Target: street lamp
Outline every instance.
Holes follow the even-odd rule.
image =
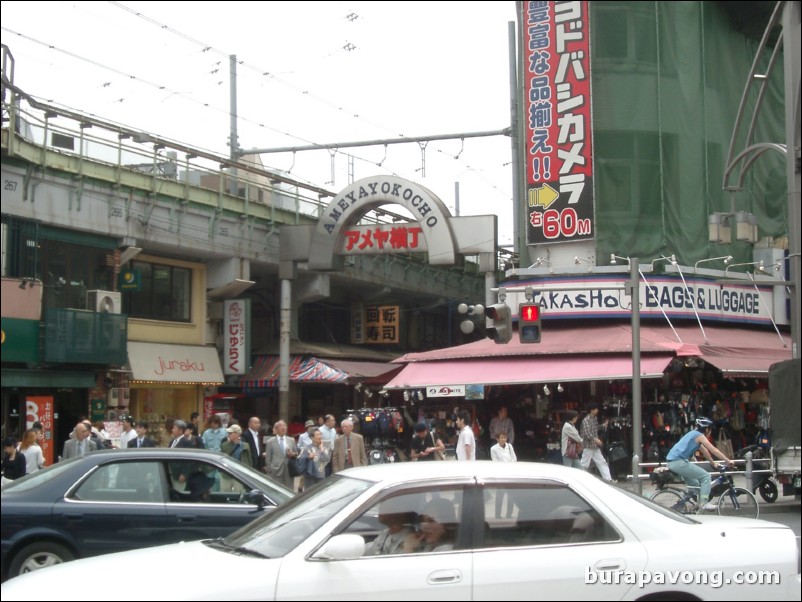
[[[725,266],[733,259],[733,255],[724,256],[699,260],[694,265],[694,271],[695,273],[700,263],[722,260]]]

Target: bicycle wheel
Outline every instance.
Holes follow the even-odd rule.
[[[652,495],[650,499],[655,503],[665,508],[672,509],[684,513],[687,511],[686,504],[683,500],[683,497],[680,493],[673,489],[663,489]]]
[[[757,518],[759,514],[759,509],[758,504],[754,495],[746,489],[738,487],[734,487],[721,495],[718,501],[718,514],[724,516],[735,516],[749,518]]]

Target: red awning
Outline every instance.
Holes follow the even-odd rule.
[[[400,371],[400,365],[382,362],[369,362],[334,359],[324,359],[306,356],[292,356],[290,360],[289,373],[290,382],[299,383],[316,383],[343,384],[353,382],[366,382],[377,378],[382,383],[389,379],[390,374],[382,381],[381,376],[392,371]],[[273,355],[258,355],[250,371],[238,380],[240,386],[250,388],[266,388],[278,386],[280,357]]]
[[[770,365],[789,359],[790,352],[761,349],[732,349],[710,348],[703,346],[701,348],[702,353],[699,357],[717,368],[726,376],[739,377],[756,377],[767,378]]]
[[[303,383],[343,383],[348,379],[348,375],[311,357],[295,356],[290,358],[289,374],[290,382]],[[239,380],[239,384],[243,387],[252,388],[266,388],[278,386],[280,363],[279,356],[258,356],[250,371]]]
[[[695,324],[684,322],[671,326],[664,324],[642,324],[640,330],[640,345],[642,357],[670,353],[679,357],[700,357],[729,376],[766,377],[770,364],[790,358],[791,354],[786,338],[771,330],[705,324],[704,331]],[[447,361],[454,362],[483,359],[498,361],[550,358],[557,359],[568,357],[576,371],[584,371],[589,358],[601,356],[631,354],[632,338],[630,325],[621,323],[603,323],[581,326],[545,325],[540,344],[522,344],[515,335],[507,345],[498,345],[488,338],[467,344],[433,351],[406,354],[393,362],[414,364],[423,363],[434,365]],[[592,380],[589,376],[575,380]]]
[[[597,355],[581,357],[512,357],[450,360],[411,363],[405,366],[401,372],[387,384],[386,388],[402,389],[431,386],[482,384],[519,384],[545,382],[564,382],[609,379],[632,379],[632,355]],[[641,356],[641,378],[660,378],[674,356],[667,354]]]

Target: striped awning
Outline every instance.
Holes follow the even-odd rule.
[[[290,382],[299,383],[345,383],[350,376],[346,373],[337,369],[314,357],[308,356],[292,356],[290,360],[289,373]],[[279,357],[274,355],[263,355],[256,358],[250,371],[239,380],[239,385],[245,388],[268,388],[278,386],[279,374]]]

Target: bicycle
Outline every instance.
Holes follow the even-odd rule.
[[[754,495],[746,489],[734,486],[731,474],[727,474],[725,466],[720,466],[719,471],[719,476],[711,482],[711,501],[717,505],[717,513],[722,516],[736,516],[750,518],[757,518],[759,514],[759,509],[757,501]],[[695,514],[699,512],[698,495],[699,487],[672,487],[662,478],[656,478],[655,485],[660,489],[649,498],[663,507],[672,509],[684,514]],[[663,473],[667,472],[673,475],[667,468]],[[719,495],[717,503],[713,500]]]

